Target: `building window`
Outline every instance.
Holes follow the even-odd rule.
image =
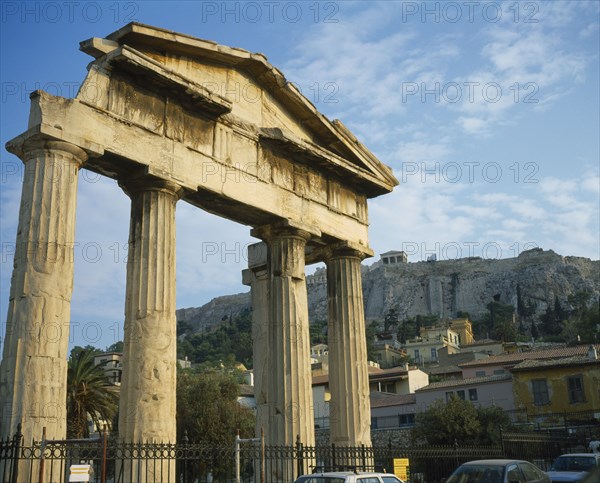
[[[503,375],[505,373],[504,369],[496,369],[498,370],[494,370],[493,373],[495,375]]]
[[[391,382],[392,383],[382,383],[380,386],[381,389],[380,392],[396,394],[396,387],[395,383]]]
[[[431,348],[431,360],[433,361],[437,361],[437,353],[436,348]]]
[[[460,399],[465,400],[465,391],[463,390],[458,390],[457,393],[457,395]]]
[[[473,389],[469,389],[469,400],[472,401],[478,401],[477,390],[476,388],[471,388]]]
[[[571,404],[585,402],[585,397],[583,385],[583,379],[581,375],[569,377],[567,379],[568,386],[569,400]]]
[[[475,376],[478,377],[485,377],[486,374],[485,371],[476,371]]]
[[[532,382],[532,390],[534,403],[536,406],[545,405],[549,404],[549,397],[547,383],[546,379],[533,379]]]
[[[453,395],[453,392],[451,391],[445,393],[446,398],[446,402],[448,402],[452,399]]]
[[[414,358],[416,362],[419,362],[420,360],[420,356],[419,349],[415,349],[414,352]]]

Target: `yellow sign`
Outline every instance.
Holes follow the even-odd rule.
[[[393,469],[395,475],[402,480],[406,481],[408,479],[409,459],[407,458],[394,458],[393,461],[394,466]]]

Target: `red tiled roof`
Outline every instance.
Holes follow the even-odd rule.
[[[582,365],[595,364],[600,366],[600,359],[590,359],[586,356],[576,356],[564,358],[544,360],[532,359],[526,360],[518,364],[511,368],[511,371],[525,371],[530,370],[545,369],[553,367],[575,366]]]
[[[412,404],[416,404],[416,398],[415,394],[388,394],[376,392],[372,392],[370,396],[370,400],[371,408],[384,407],[403,405]]]
[[[384,369],[368,365],[369,381],[380,381],[398,379],[402,378],[402,376],[407,377],[408,371],[403,367],[396,367]],[[326,384],[329,380],[329,375],[327,374],[317,375],[312,377],[312,385]],[[413,366],[408,369],[410,371],[419,369]]]
[[[570,347],[536,350],[491,356],[489,358],[477,360],[459,364],[460,368],[496,365],[515,365],[525,360],[534,359],[556,359],[569,357],[586,355],[589,348],[589,344]],[[600,344],[595,344],[596,351],[600,351]]]
[[[420,392],[448,387],[467,386],[498,382],[512,379],[511,374],[502,374],[498,375],[460,379],[454,379],[431,383],[429,385],[416,390],[415,392]]]

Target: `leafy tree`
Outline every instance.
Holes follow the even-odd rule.
[[[509,429],[512,425],[510,418],[506,412],[500,407],[493,406],[491,407],[477,407],[477,416],[480,423],[481,429],[478,440],[479,444],[492,445],[501,445],[501,430]]]
[[[520,284],[517,284],[517,314],[521,317],[529,317],[535,313],[535,309],[528,300],[527,304],[524,302],[521,288]]]
[[[115,352],[122,353],[124,345],[123,341],[117,341],[111,345],[106,348],[106,352]]]
[[[178,372],[177,385],[177,436],[179,443],[187,439],[191,443],[205,443],[210,446],[232,448],[238,430],[241,438],[249,438],[254,436],[255,417],[249,408],[240,405],[237,401],[239,386],[236,382],[234,375],[218,370],[210,369],[199,372],[184,370]],[[216,453],[212,461],[200,460],[201,470],[211,469],[215,478],[219,478],[227,472],[227,463],[223,463],[220,453]]]
[[[517,334],[514,319],[515,309],[512,305],[501,302],[498,294],[486,307],[489,313],[485,325],[491,330],[494,337],[504,341],[511,341],[515,340]]]
[[[190,333],[194,330],[193,329],[192,325],[188,322],[183,320],[178,320],[177,323],[176,331],[177,337],[186,334]]]
[[[594,343],[600,341],[600,300],[592,301],[592,294],[587,291],[581,291],[568,297],[568,302],[571,307],[571,313],[569,318],[573,323],[573,329],[575,336],[577,342],[586,343]]]
[[[384,332],[388,332],[392,327],[396,327],[399,323],[398,312],[396,308],[391,308],[393,309],[388,310],[384,317]]]
[[[425,411],[417,414],[413,434],[413,439],[418,442],[425,442],[432,445],[447,445],[455,443],[461,444],[499,444],[500,438],[500,428],[506,429],[511,426],[510,418],[500,407],[481,407],[477,408],[470,402],[452,395],[448,403],[438,399]]]
[[[90,352],[94,355],[98,355],[98,354],[102,353],[101,349],[95,347],[90,345],[87,345],[83,347],[81,346],[74,346],[70,354],[70,359],[76,359],[78,356],[80,352]]]
[[[371,321],[371,323],[366,323],[365,329],[365,333],[367,350],[367,355],[369,360],[374,361],[375,359],[375,346],[376,336],[380,330],[378,321]]]
[[[457,444],[471,444],[478,439],[482,430],[477,411],[473,404],[452,395],[448,403],[438,399],[425,411],[417,413],[413,430],[413,437],[418,441],[423,437],[428,444],[435,445],[453,444],[456,440]]]
[[[88,418],[95,423],[97,428],[102,428],[101,424],[112,420],[117,410],[118,402],[118,394],[115,387],[111,385],[104,371],[104,364],[94,364],[94,356],[99,352],[96,348],[86,349],[76,347],[72,351],[68,362],[67,381],[67,437],[72,438],[78,438],[89,437]]]
[[[549,304],[544,314],[540,317],[543,333],[550,336],[559,336],[563,329],[562,321],[568,318],[568,313],[563,308],[557,296],[555,296],[554,305]]]
[[[242,362],[247,368],[252,368],[252,353],[251,312],[247,310],[234,317],[224,316],[222,324],[212,331],[187,335],[183,341],[178,342],[178,351],[179,357],[187,356],[192,362],[209,367],[220,367],[224,365],[233,366],[236,362]]]
[[[323,343],[327,344],[327,330],[328,320],[317,320],[311,323],[309,328],[311,345]]]

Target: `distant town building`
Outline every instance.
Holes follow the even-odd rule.
[[[380,255],[382,263],[385,265],[390,265],[404,263],[408,263],[408,258],[407,254],[403,251],[389,251]]]
[[[105,352],[94,356],[94,364],[97,365],[104,364],[103,368],[106,376],[111,384],[120,386],[122,375],[122,365],[121,363],[122,353],[118,352]]]
[[[396,333],[385,333],[377,335],[374,345],[373,357],[380,366],[385,369],[399,366],[406,362],[408,357],[407,353],[398,340]]]
[[[192,365],[191,361],[189,361],[187,356],[185,356],[184,359],[177,359],[177,362],[180,368],[183,369],[188,369],[192,367]]]

